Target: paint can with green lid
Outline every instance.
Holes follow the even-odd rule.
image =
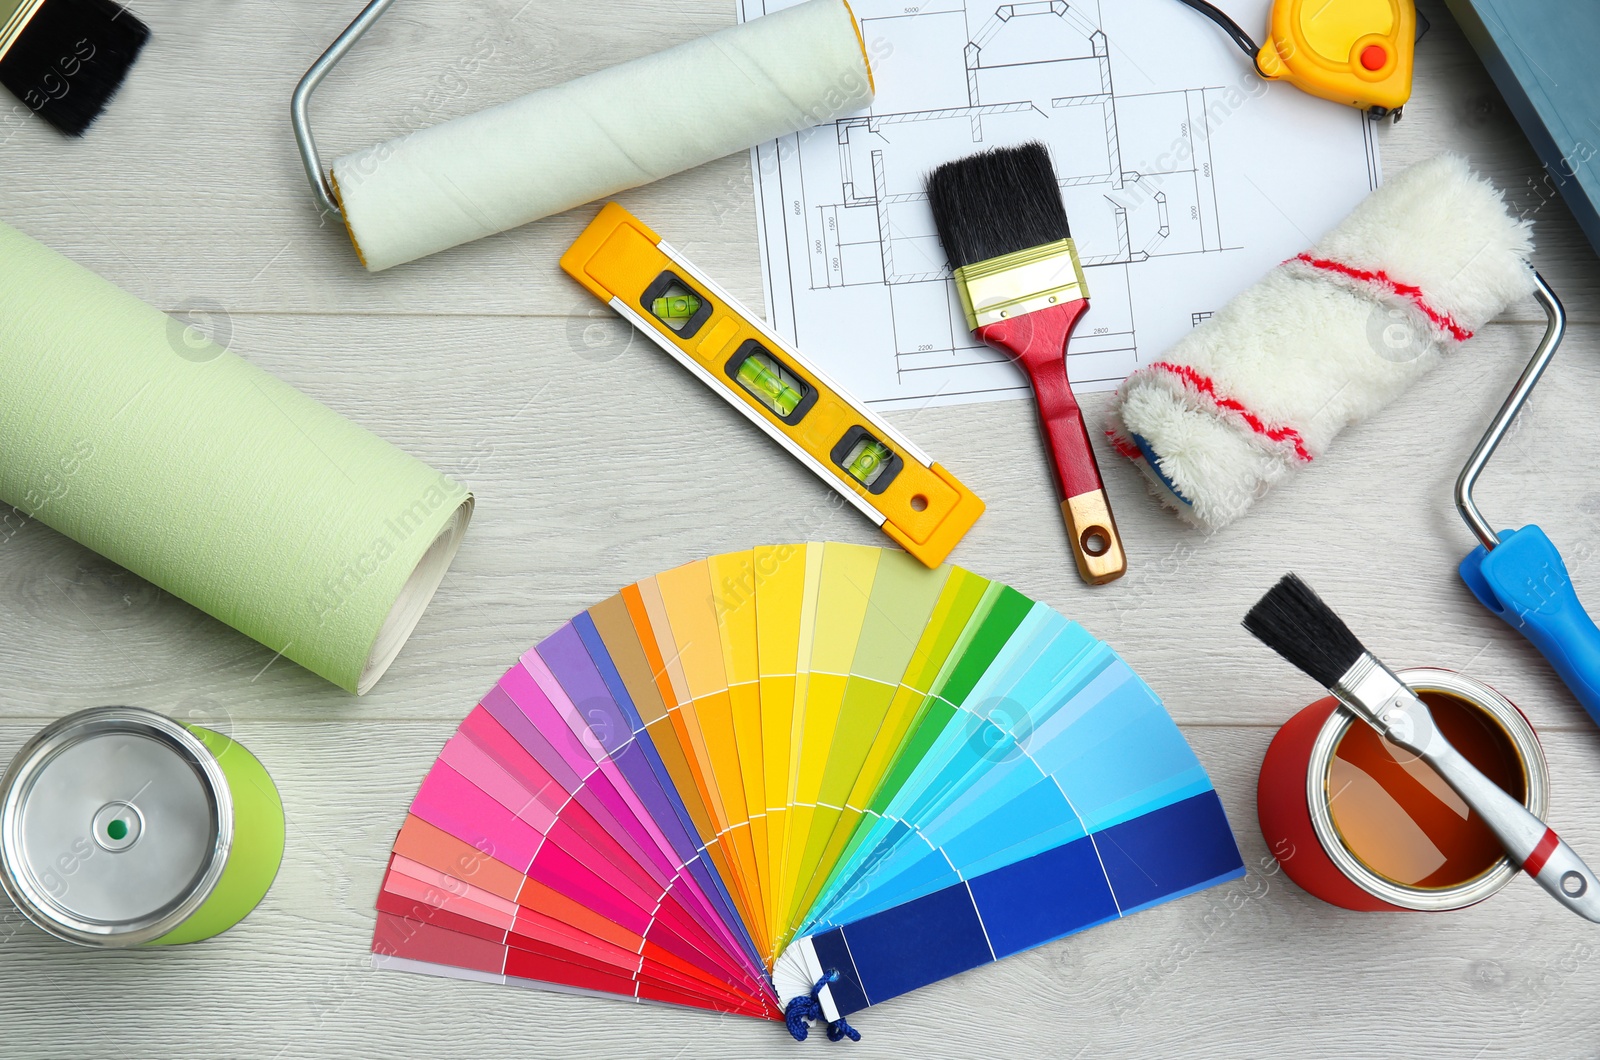
[[[0,883],[19,910],[42,929],[65,940],[91,947],[157,946],[197,941],[229,929],[259,904],[276,875],[284,847],[284,816],[278,791],[258,759],[225,735],[144,709],[116,706],[84,710],[57,720],[36,734],[15,756],[0,782]]]

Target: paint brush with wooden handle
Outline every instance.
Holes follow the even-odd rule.
[[[1026,371],[1037,399],[1042,429],[1053,461],[1062,510],[1081,577],[1093,585],[1118,579],[1127,570],[1125,557],[1081,411],[1071,391],[1065,359],[1067,340],[1088,304],[1087,290],[1047,148],[1035,141],[1020,147],[996,149],[944,164],[932,173],[926,185],[939,236],[950,261],[969,327],[985,343],[1008,354]]]

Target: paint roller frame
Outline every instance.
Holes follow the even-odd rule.
[[[367,5],[302,76],[291,98],[291,123],[307,177],[322,212],[345,218],[331,182],[331,173],[324,170],[310,125],[309,112],[311,97],[324,79],[364,35],[386,12],[395,0],[372,0]]]
[[[1579,598],[1559,550],[1536,523],[1498,533],[1482,515],[1472,497],[1474,485],[1553,358],[1565,332],[1566,316],[1560,301],[1537,272],[1534,295],[1547,317],[1546,329],[1534,353],[1461,472],[1455,487],[1455,503],[1460,515],[1481,543],[1459,563],[1459,575],[1482,605],[1523,636],[1541,652],[1593,720],[1600,725],[1600,631]]]
[[[1535,272],[1535,299],[1546,314],[1547,322],[1546,330],[1531,359],[1460,473],[1454,489],[1455,505],[1464,522],[1489,552],[1501,545],[1500,536],[1480,512],[1472,495],[1478,479],[1516,417],[1528,400],[1563,339],[1566,322],[1565,308],[1540,274]]]

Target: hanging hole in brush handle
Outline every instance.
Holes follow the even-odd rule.
[[[1515,798],[1488,779],[1435,729],[1426,746],[1419,748],[1420,756],[1468,805],[1497,838],[1508,856],[1560,903],[1591,922],[1600,922],[1600,882],[1578,854],[1550,827]],[[1431,716],[1426,723],[1432,729]]]
[[[1126,572],[1126,559],[1105,492],[1102,488],[1064,499],[1059,505],[1072,542],[1074,557],[1081,579],[1090,584],[1104,584],[1121,577]]]
[[[336,216],[343,216],[331,189],[329,177],[323,168],[310,126],[309,109],[311,97],[324,78],[392,4],[395,0],[372,0],[307,71],[298,84],[291,98],[291,123],[308,180],[321,209]]]

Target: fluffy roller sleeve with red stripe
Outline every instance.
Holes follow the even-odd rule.
[[[1173,346],[1160,360],[1139,369],[1124,382],[1112,405],[1108,432],[1117,449],[1147,471],[1154,492],[1188,522],[1204,530],[1219,529],[1236,519],[1283,477],[1322,454],[1342,428],[1374,414],[1513,301],[1532,293],[1530,224],[1512,217],[1496,187],[1474,174],[1460,156],[1442,155],[1412,166],[1372,194],[1312,249],[1285,262]]]

